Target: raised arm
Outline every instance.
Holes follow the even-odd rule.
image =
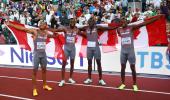
[[[151,23],[152,23],[157,20],[161,18],[160,17],[163,15],[160,15],[156,16],[156,17],[149,20],[145,21],[144,22],[137,25],[132,25],[133,29],[135,29],[139,28],[143,26],[145,26]]]
[[[17,25],[15,25],[10,22],[6,22],[6,26],[7,25],[19,30],[24,31],[31,34],[36,34],[36,30],[35,29],[27,28]]]

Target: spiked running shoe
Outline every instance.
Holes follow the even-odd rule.
[[[85,80],[84,83],[84,84],[88,84],[92,83],[92,79],[89,79],[89,78]]]
[[[133,91],[136,92],[138,91],[138,86],[137,85],[133,85]]]
[[[100,81],[99,79],[99,84],[103,86],[107,85],[106,84],[102,78]]]
[[[58,86],[60,87],[64,86],[65,82],[65,80],[61,80],[61,81]]]
[[[126,86],[125,84],[121,84],[118,88],[120,90],[124,90]]]
[[[37,89],[33,89],[33,96],[38,96],[38,94]]]
[[[43,88],[45,90],[51,91],[53,89],[47,85],[44,85]]]
[[[77,83],[71,78],[69,78],[68,82],[72,84],[73,84]]]

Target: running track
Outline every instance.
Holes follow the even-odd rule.
[[[72,84],[67,84],[63,87],[58,87],[58,82],[59,82],[61,78],[60,71],[56,71],[48,70],[47,73],[47,77],[48,83],[52,88],[53,86],[53,91],[46,91],[42,89],[41,71],[38,72],[38,76],[37,78],[38,80],[37,85],[39,94],[37,97],[33,97],[32,94],[32,84],[31,80],[32,74],[32,69],[10,68],[8,68],[0,67],[0,100],[170,100],[170,78],[165,79],[144,77],[138,77],[138,84],[140,91],[136,93],[135,94],[132,90],[132,81],[131,77],[127,76],[126,81],[127,89],[123,91],[117,90],[117,88],[116,87],[120,85],[120,76],[118,75],[103,75],[103,79],[105,80],[107,84],[106,86],[102,86],[98,85],[98,74],[92,74],[93,82],[91,85],[84,85],[83,82],[86,78],[87,77],[87,73],[83,73],[77,72],[74,73],[74,78],[77,82],[77,84],[71,85]],[[66,82],[69,77],[69,73],[67,71],[66,76]]]

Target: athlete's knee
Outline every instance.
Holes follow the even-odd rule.
[[[126,68],[126,65],[125,64],[121,64],[121,69],[123,72]]]
[[[98,68],[98,70],[101,70],[101,60],[100,59],[96,59],[97,64]]]
[[[44,72],[46,72],[46,67],[42,66],[42,72],[46,73]]]
[[[70,62],[71,66],[75,65],[74,64],[74,59],[71,59]]]
[[[92,59],[88,59],[88,66],[90,66],[91,68],[92,64]]]
[[[101,59],[96,59],[97,64],[101,64]]]
[[[130,67],[132,71],[135,71],[135,64],[131,64]]]
[[[38,70],[39,69],[35,68],[33,70],[33,75],[36,76]]]
[[[66,66],[67,60],[63,60],[62,65],[65,66]]]

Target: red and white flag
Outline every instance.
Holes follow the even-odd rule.
[[[134,32],[134,44],[135,48],[139,48],[144,47],[154,46],[158,44],[162,44],[167,45],[168,41],[167,40],[166,25],[166,21],[165,16],[162,16],[160,19],[152,23],[142,27]],[[132,24],[138,24],[144,21],[139,21]],[[152,18],[153,18],[152,16],[151,18],[147,19],[146,20],[146,21],[151,19]],[[153,16],[156,17],[158,16]]]
[[[145,47],[154,46],[158,44],[162,44],[167,45],[168,41],[167,40],[166,25],[166,21],[165,16],[162,16],[160,19],[152,23],[142,27],[134,31],[134,44],[135,48],[141,48]],[[116,33],[115,35],[115,30],[108,30],[110,31],[105,31],[101,33],[98,34],[101,34],[99,38],[99,41],[102,41],[105,45],[109,46],[113,46],[116,45],[116,48],[119,49],[120,49],[121,43],[121,37],[119,37]],[[142,20],[140,21],[138,21],[130,24],[139,24],[145,21]],[[146,20],[148,20],[152,19],[150,18],[148,19]],[[153,16],[156,17],[158,16]]]
[[[61,33],[58,37],[54,38],[47,38],[46,45],[46,51],[47,53],[48,51],[47,56],[52,57],[58,58],[60,59],[64,59],[64,55],[63,55],[64,53],[62,48],[64,43],[64,37]],[[29,51],[33,51],[34,49],[34,45],[32,35],[20,30],[18,30],[12,27],[8,26],[8,29],[11,31],[17,42],[17,44],[21,46],[21,48],[23,48]],[[18,25],[22,27],[29,28],[35,28],[35,29],[37,28],[26,25],[21,24],[14,22],[10,22],[14,24],[14,25]],[[52,32],[51,34],[53,34]]]
[[[166,28],[166,21],[164,16],[163,15],[160,19],[146,26],[144,26],[139,29],[135,30],[134,35],[134,44],[135,48],[141,48],[146,47],[153,46],[157,44],[166,44],[168,43],[167,39]],[[116,50],[119,50],[121,45],[121,38],[116,34],[116,30],[109,30],[105,31],[99,31],[99,41],[102,46],[102,52],[106,53],[107,52],[112,52]],[[47,39],[47,44],[46,48],[47,56],[54,57],[52,56],[59,58],[63,56],[63,51],[62,47],[64,43],[64,37],[62,34],[58,36],[60,37],[55,38],[51,38]],[[11,27],[8,27],[11,31],[16,39],[18,44],[21,45],[23,45],[25,49],[31,51],[33,50],[33,40],[32,35],[28,34],[27,33],[16,29]],[[84,57],[86,57],[87,41],[87,39],[80,36],[78,36],[76,46],[80,46],[79,50],[77,49],[78,53],[79,51],[79,56]],[[28,28],[32,28],[29,26],[16,23],[12,23],[15,24],[20,25],[20,26]],[[114,26],[117,24],[113,24],[107,24],[103,25],[102,23],[102,26]],[[144,21],[140,21],[136,22],[131,24],[138,24],[143,22]]]
[[[137,48],[142,48],[152,46],[154,46],[158,44],[162,44],[166,45],[168,44],[166,30],[166,21],[165,16],[162,16],[160,19],[152,23],[142,27],[134,31],[134,47]],[[106,53],[108,52],[112,52],[116,50],[120,50],[121,44],[121,37],[118,36],[118,34],[116,34],[116,30],[109,30],[105,31],[99,31],[99,41],[102,45],[102,52]],[[82,45],[80,51],[80,56],[86,57],[87,40],[84,37],[82,40]],[[101,26],[105,27],[111,26],[115,26],[119,24],[111,23],[113,24],[101,24]],[[142,21],[138,21],[130,24],[139,24],[145,21],[140,20]],[[150,18],[146,20],[150,20],[152,18]],[[157,17],[156,15],[155,17]]]

